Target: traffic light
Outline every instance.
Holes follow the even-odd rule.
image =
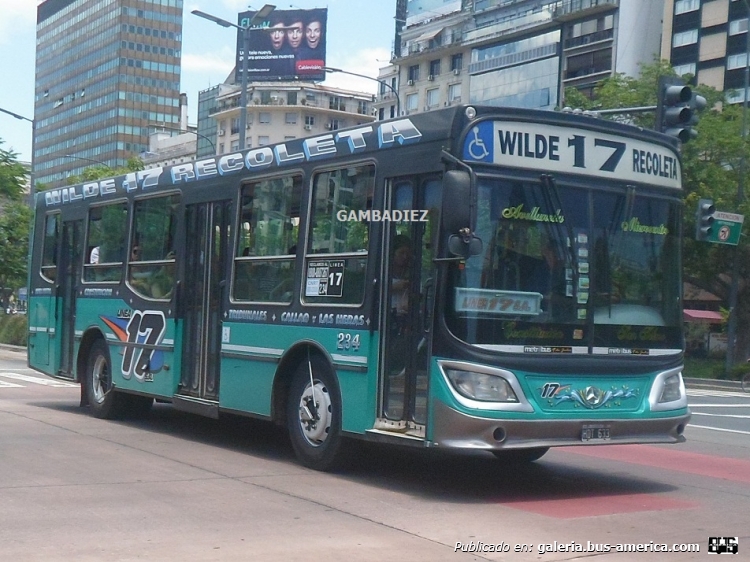
[[[696,240],[701,241],[707,241],[713,232],[714,214],[716,209],[712,200],[708,199],[699,199],[696,215]]]
[[[656,125],[657,129],[664,133],[676,137],[684,144],[697,135],[693,127],[698,123],[698,112],[706,106],[706,99],[702,96],[693,93],[692,89],[681,78],[662,76],[659,80],[659,93],[657,102]]]

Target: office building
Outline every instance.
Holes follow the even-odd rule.
[[[111,167],[124,166],[129,158],[148,150],[149,137],[154,125],[178,126],[180,118],[180,72],[183,0],[46,0],[37,7],[37,30],[34,156],[35,182],[49,187],[64,184],[68,176],[80,174],[84,168],[99,162]]]
[[[285,82],[253,82],[248,87],[248,101],[245,148],[252,148],[326,132],[374,121],[373,94],[328,87],[319,83]],[[199,92],[198,157],[208,155],[207,148],[201,151],[201,142],[210,147],[209,140],[214,143],[217,155],[239,150],[240,103],[240,86],[228,82]]]
[[[397,37],[392,66],[381,71],[380,80],[392,80],[396,74],[402,114],[424,111],[459,103],[471,103],[501,106],[552,109],[563,105],[565,88],[572,87],[590,96],[600,81],[617,73],[637,76],[640,63],[652,62],[659,54],[664,0],[412,0],[405,5],[397,4]],[[381,87],[376,106],[379,118],[390,116],[396,103],[385,87]]]
[[[748,40],[748,5],[742,0],[668,0],[665,5],[664,22],[661,56],[672,64],[678,74],[695,76],[698,84],[704,84],[725,92],[728,103],[741,103],[744,98],[744,73],[747,62]]]

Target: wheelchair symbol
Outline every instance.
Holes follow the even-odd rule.
[[[477,126],[472,129],[474,137],[469,143],[468,150],[469,155],[476,160],[481,160],[485,158],[490,154],[486,147],[483,139],[479,137],[479,127]]]

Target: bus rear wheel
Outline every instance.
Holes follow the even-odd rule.
[[[127,398],[114,390],[112,379],[112,373],[109,349],[104,340],[98,340],[92,345],[88,360],[85,379],[85,387],[91,411],[94,417],[105,419],[112,419],[122,416]]]
[[[292,379],[287,406],[287,422],[289,434],[294,451],[301,463],[310,468],[323,471],[331,470],[339,466],[343,456],[341,432],[341,403],[336,379],[326,362],[319,357],[312,357],[299,365]]]
[[[539,459],[548,452],[549,447],[537,447],[533,448],[500,450],[493,450],[492,452],[495,457],[504,462],[511,463],[526,463],[533,462]]]

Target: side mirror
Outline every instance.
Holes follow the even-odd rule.
[[[458,235],[451,235],[448,240],[448,250],[451,255],[467,258],[476,255],[480,255],[483,250],[483,243],[481,239],[469,233],[467,228],[466,232]]]
[[[472,179],[469,172],[461,170],[450,170],[445,172],[443,178],[441,224],[444,236],[457,234],[463,229],[473,230],[471,211],[472,207]]]

